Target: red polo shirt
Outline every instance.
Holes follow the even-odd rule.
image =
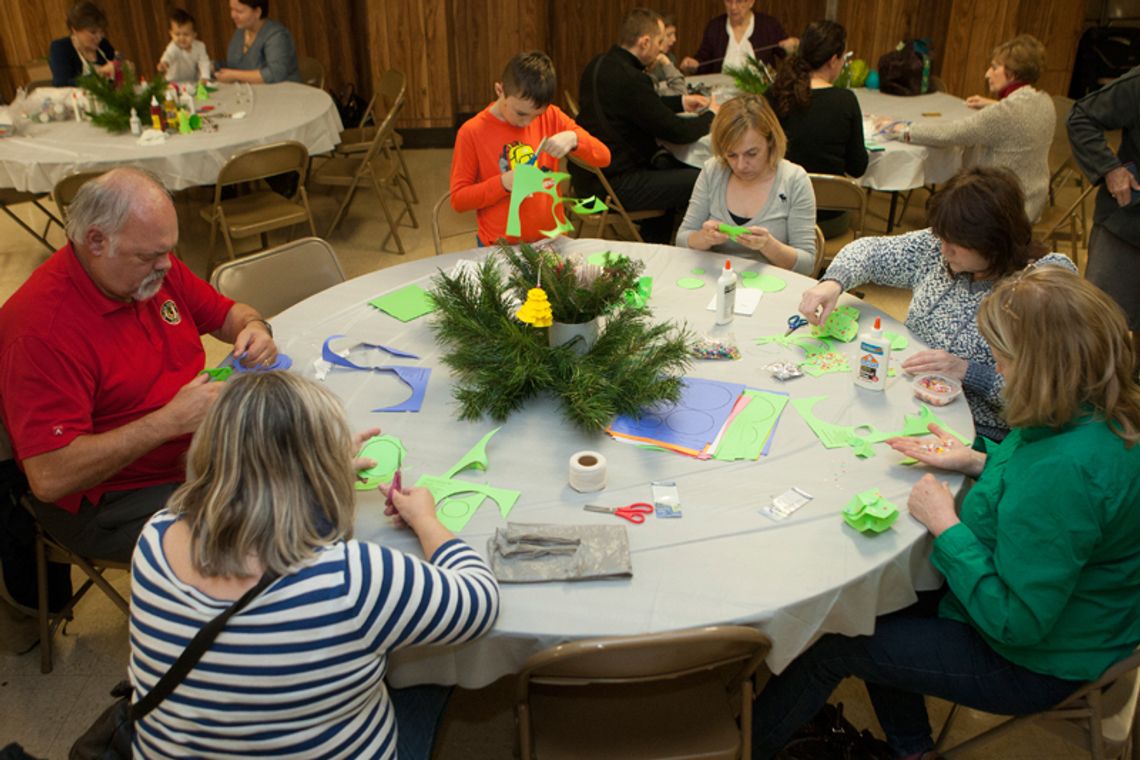
[[[69,244],[48,258],[0,310],[0,409],[18,461],[67,446],[75,437],[114,430],[162,407],[203,368],[205,358],[200,335],[220,329],[233,302],[217,293],[175,258],[159,292],[147,301],[126,303],[108,298],[93,282]],[[184,455],[190,440],[189,434],[167,442],[134,461],[100,485],[60,498],[58,506],[75,513],[84,497],[96,505],[105,491],[124,490],[184,480]]]

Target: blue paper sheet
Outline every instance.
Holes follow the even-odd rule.
[[[714,440],[724,425],[737,399],[746,387],[742,384],[686,377],[683,381],[682,396],[676,404],[661,404],[643,409],[640,419],[620,415],[609,428],[612,432],[638,438],[661,442],[701,451]]]
[[[405,365],[387,365],[383,366],[359,365],[336,353],[330,347],[331,341],[344,337],[342,334],[329,337],[322,346],[322,358],[333,365],[353,370],[390,373],[395,375],[411,389],[409,397],[399,404],[371,410],[375,412],[418,412],[422,407],[431,369],[426,367],[417,367]],[[379,350],[398,357],[418,359],[416,355],[384,345],[363,342],[354,344],[353,349],[359,346]]]

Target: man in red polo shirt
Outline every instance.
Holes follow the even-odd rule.
[[[271,363],[277,355],[269,326],[252,307],[224,298],[171,255],[179,237],[174,203],[154,177],[136,169],[115,169],[84,185],[69,208],[68,244],[43,263],[0,310],[0,412],[37,504],[37,517],[52,537],[87,557],[128,561],[140,528],[184,479],[184,457],[190,438],[222,387],[200,373],[206,360],[200,337],[205,332],[231,344],[244,364]]]

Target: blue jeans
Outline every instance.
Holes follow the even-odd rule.
[[[1010,715],[1031,714],[1055,705],[1078,688],[1082,683],[1040,674],[1013,664],[996,653],[971,626],[949,619],[907,616],[905,612],[879,619],[873,636],[826,635],[782,672],[771,679],[753,704],[753,756],[767,759],[780,750],[797,730],[815,715],[843,679],[852,675],[864,680],[875,711],[891,747],[901,757],[934,748],[923,695],[930,695],[991,713]]]
[[[428,684],[407,687],[399,689],[388,687],[389,696],[394,708],[397,725],[397,757],[401,760],[430,760],[437,730],[453,688],[449,686]]]

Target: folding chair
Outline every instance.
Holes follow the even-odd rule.
[[[1060,95],[1052,95],[1056,118],[1056,123],[1048,161],[1050,173],[1049,188],[1049,204],[1055,205],[1055,189],[1075,174],[1078,184],[1083,181],[1083,177],[1073,164],[1072,155],[1072,148],[1068,138],[1067,123],[1069,115],[1075,102],[1073,99]]]
[[[564,101],[567,107],[567,111],[572,118],[577,119],[579,115],[580,111],[579,105],[569,90],[564,90]]]
[[[310,57],[299,56],[297,60],[300,77],[303,83],[320,89],[324,89],[325,79],[325,67],[320,61],[314,58]]]
[[[943,747],[961,706],[954,705],[940,733],[936,747],[946,759],[957,757],[1006,733],[1010,730],[1031,721],[1068,742],[1087,751],[1094,760],[1105,760],[1118,757],[1128,759],[1133,757],[1134,731],[1137,719],[1137,704],[1140,685],[1136,672],[1140,665],[1140,649],[1109,668],[1100,678],[1081,687],[1073,694],[1054,707],[1032,715],[1013,717],[962,743],[947,749]]]
[[[403,107],[406,94],[406,76],[402,71],[395,69],[388,69],[381,77],[377,92],[369,103],[359,125],[346,129],[341,133],[340,142],[335,150],[335,154],[347,156],[367,151],[378,124],[394,109],[399,109]],[[393,150],[400,167],[400,180],[406,184],[413,203],[418,203],[418,197],[402,152],[403,138],[393,129],[389,148]]]
[[[312,235],[317,235],[305,187],[309,155],[304,145],[296,141],[285,141],[251,148],[233,155],[220,170],[215,189],[213,203],[201,211],[201,216],[210,223],[211,229],[208,264],[212,262],[217,233],[220,227],[225,241],[229,260],[235,259],[233,240],[256,235],[260,235],[262,248],[269,247],[266,232],[307,222]],[[265,179],[291,172],[298,173],[297,188],[289,198],[259,182]],[[223,198],[224,188],[243,183],[255,183],[253,191],[231,198]]]
[[[817,279],[821,274],[826,242],[823,231],[817,224],[814,228],[815,250],[813,265],[810,276]]]
[[[267,316],[275,315],[310,296],[345,281],[346,277],[335,252],[324,239],[308,237],[222,264],[213,271],[210,278],[211,285],[222,294],[237,301],[251,305],[261,314]]]
[[[812,184],[817,210],[846,212],[852,215],[851,234],[850,240],[845,234],[836,237],[834,247],[836,251],[848,242],[862,236],[865,232],[867,209],[867,194],[857,181],[846,176],[817,173],[809,173],[809,178]]]
[[[597,224],[597,237],[604,238],[607,227],[616,227],[623,222],[631,239],[637,242],[643,242],[635,222],[663,216],[668,212],[664,209],[640,210],[627,212],[602,171],[584,162],[572,155],[568,155],[567,160],[580,168],[591,173],[602,188],[605,196],[602,200],[607,207],[605,211],[594,215],[581,218],[580,234],[591,224]],[[611,212],[615,213],[616,217],[611,216]]]
[[[749,758],[751,746],[751,709],[754,674],[771,648],[771,639],[753,628],[726,626],[627,637],[591,639],[553,647],[530,657],[516,679],[515,710],[521,760],[561,758]]]
[[[71,174],[58,181],[54,186],[51,195],[54,202],[64,223],[66,223],[68,216],[67,211],[79,190],[85,183],[105,173],[101,171],[82,171]]]
[[[24,88],[28,93],[40,87],[50,87],[53,83],[53,79],[49,61],[45,58],[40,57],[32,60],[23,65],[25,75],[28,81]]]
[[[459,213],[454,210],[450,202],[451,192],[447,191],[435,204],[432,211],[432,237],[436,255],[442,255],[444,238],[453,238],[463,235],[467,236],[468,244],[462,248],[470,248],[471,237],[477,233],[477,226],[474,212]]]
[[[51,245],[46,236],[53,222],[63,230],[63,222],[52,213],[41,201],[47,198],[47,194],[21,191],[9,188],[0,188],[0,210],[9,217],[19,226],[43,245],[50,252],[54,252],[57,246]],[[30,203],[41,211],[47,217],[42,232],[38,232],[15,213],[10,207],[24,203]]]
[[[399,175],[400,168],[390,144],[395,118],[403,104],[401,99],[388,113],[377,129],[367,151],[357,156],[338,156],[328,159],[317,168],[311,178],[311,182],[324,185],[346,187],[347,191],[326,233],[329,238],[343,217],[362,181],[369,180],[379,200],[382,211],[389,226],[388,234],[381,243],[382,250],[390,238],[394,239],[399,253],[404,254],[405,250],[398,233],[398,225],[406,211],[413,227],[419,228],[407,190]],[[396,218],[392,216],[385,198],[384,188],[395,186],[404,208]]]
[[[1088,184],[1079,196],[1046,231],[1037,236],[1043,241],[1047,241],[1052,251],[1059,251],[1058,243],[1062,240],[1067,240],[1071,247],[1071,257],[1083,276],[1087,263],[1087,246],[1089,233],[1088,222],[1088,213],[1086,199],[1097,190],[1097,185]],[[1086,255],[1082,256],[1081,251],[1083,245],[1086,249]]]

